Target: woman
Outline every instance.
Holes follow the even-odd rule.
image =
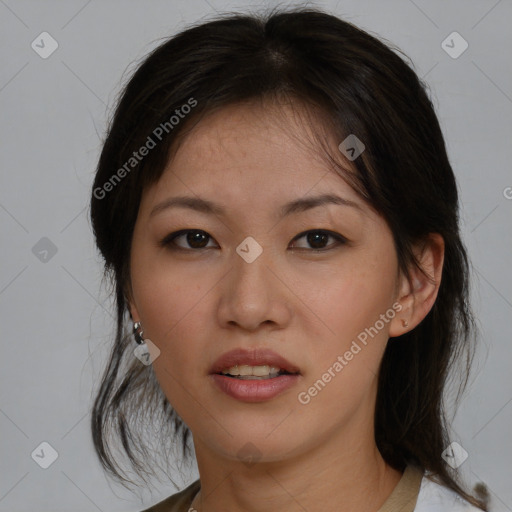
[[[297,9],[258,16],[233,14],[185,30],[155,49],[138,68],[122,93],[102,151],[92,191],[91,216],[97,244],[116,289],[118,335],[93,408],[92,427],[95,448],[105,469],[126,483],[112,449],[116,434],[139,476],[150,475],[158,454],[171,447],[170,435],[181,436],[184,456],[188,454],[188,436],[191,432],[200,479],[148,511],[369,510],[486,510],[485,503],[466,492],[451,468],[465,453],[449,441],[441,394],[451,365],[465,353],[468,369],[473,321],[468,303],[468,262],[459,234],[457,187],[433,107],[417,75],[392,49],[355,26],[319,10]]]

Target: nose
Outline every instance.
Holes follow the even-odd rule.
[[[275,328],[283,328],[288,325],[292,316],[291,307],[291,293],[285,284],[285,279],[266,256],[265,250],[257,259],[249,263],[236,253],[233,257],[233,265],[231,270],[222,281],[218,310],[218,317],[220,324],[224,327],[232,327],[236,326],[247,331],[255,331],[263,325],[271,325]]]

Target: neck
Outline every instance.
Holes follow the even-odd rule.
[[[385,463],[374,442],[362,442],[367,436],[361,436],[361,431],[354,430],[353,435],[345,431],[320,442],[314,447],[293,458],[269,462],[260,462],[250,465],[240,461],[224,458],[213,452],[199,440],[194,438],[195,448],[201,484],[201,490],[192,503],[193,508],[199,512],[218,512],[222,510],[233,512],[261,512],[271,510],[279,510],[283,512],[301,511],[316,512],[331,510],[346,512],[355,510],[373,512],[377,511],[390,495],[402,475]]]

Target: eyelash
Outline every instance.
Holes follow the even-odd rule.
[[[197,252],[201,250],[210,249],[213,247],[191,248],[186,248],[178,246],[174,242],[176,239],[189,233],[200,233],[206,236],[209,240],[213,238],[205,231],[198,229],[189,229],[187,230],[182,230],[169,234],[160,241],[159,245],[174,251],[190,251]],[[305,231],[296,236],[292,241],[293,242],[311,233],[326,235],[337,240],[333,247],[326,246],[328,247],[321,249],[313,249],[301,248],[295,249],[301,251],[306,251],[318,253],[325,252],[336,248],[341,245],[345,245],[348,241],[346,238],[339,234],[328,230],[316,229],[318,230],[311,230]]]

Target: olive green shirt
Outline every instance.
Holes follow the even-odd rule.
[[[423,471],[413,466],[408,466],[404,472],[399,482],[378,512],[414,512],[423,475]],[[189,512],[193,499],[200,489],[200,480],[196,480],[186,488],[151,507],[141,512]]]

